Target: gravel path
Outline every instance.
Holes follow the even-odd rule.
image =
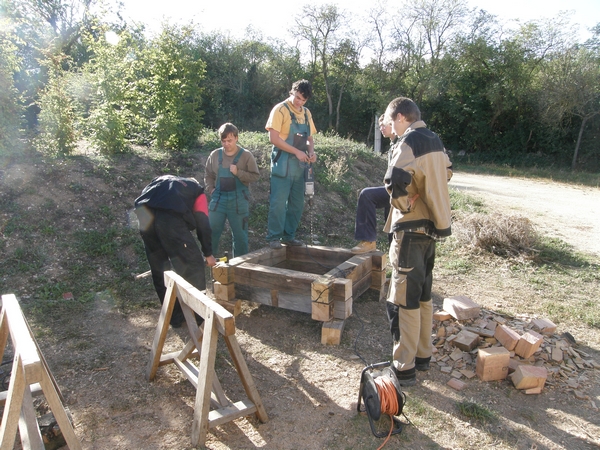
[[[455,173],[449,187],[463,191],[480,198],[490,207],[499,209],[502,213],[526,216],[535,224],[539,232],[565,241],[580,251],[600,256],[600,189],[583,186],[570,185],[562,183],[497,176],[460,173]]]

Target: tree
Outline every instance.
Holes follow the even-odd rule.
[[[600,53],[592,49],[576,45],[555,55],[545,66],[541,76],[541,80],[543,91],[542,104],[544,117],[554,123],[562,123],[565,118],[572,116],[580,119],[579,130],[571,164],[572,169],[576,169],[578,156],[583,134],[587,122],[600,113]]]
[[[310,50],[310,65],[313,76],[320,75],[323,79],[328,107],[328,128],[333,129],[333,96],[330,75],[330,67],[333,57],[334,50],[338,44],[339,38],[337,34],[338,30],[346,24],[345,18],[335,5],[325,5],[319,6],[305,5],[295,20],[297,26],[294,30],[295,35],[300,39],[308,42]]]
[[[18,93],[14,85],[13,78],[19,67],[19,60],[16,54],[16,48],[8,38],[5,30],[9,27],[0,20],[0,154],[7,150],[11,150],[18,147],[19,137],[19,123],[22,112],[19,104]]]
[[[194,55],[193,46],[196,37],[192,28],[188,26],[178,27],[165,24],[161,33],[143,52],[139,61],[143,68],[139,73],[142,78],[138,84],[140,98],[146,97],[146,115],[151,123],[151,134],[154,142],[157,146],[169,149],[182,149],[194,145],[197,141],[202,125],[203,112],[201,108],[203,92],[202,84],[205,74],[205,63]]]
[[[86,33],[84,40],[91,58],[78,75],[83,86],[89,86],[85,95],[78,96],[82,105],[80,113],[80,121],[84,124],[83,128],[97,148],[106,153],[116,153],[125,151],[130,140],[145,143],[151,131],[149,124],[140,114],[146,99],[139,96],[136,90],[137,79],[136,70],[142,62],[140,58],[144,43],[142,38],[124,30],[118,35],[105,26],[99,24],[94,33]]]
[[[394,21],[394,44],[391,50],[396,53],[395,64],[410,77],[411,91],[409,95],[418,102],[422,102],[424,94],[430,86],[431,80],[438,75],[437,67],[449,44],[460,31],[464,20],[469,12],[465,0],[417,0],[404,8]]]

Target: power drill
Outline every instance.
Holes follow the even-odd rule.
[[[314,195],[314,169],[311,162],[305,168],[304,176],[305,182],[305,195],[309,197],[309,202],[311,202]]]

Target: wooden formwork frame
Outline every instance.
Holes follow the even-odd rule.
[[[196,395],[191,437],[192,446],[204,445],[209,428],[228,422],[237,418],[255,414],[259,421],[266,422],[268,418],[236,338],[234,316],[223,307],[191,285],[175,272],[167,271],[165,275],[165,284],[167,288],[152,347],[151,356],[147,370],[147,380],[152,381],[155,377],[159,366],[173,363],[196,389]],[[214,369],[217,347],[217,341],[219,334],[223,337],[248,398],[234,403],[227,398],[218,380]],[[191,339],[181,351],[166,354],[162,354],[173,309],[177,298],[179,298]],[[204,319],[203,327],[197,327],[194,312]],[[191,362],[190,357],[200,356],[200,360],[198,368]]]
[[[264,248],[240,257],[233,258],[226,264],[219,264],[212,269],[215,299],[222,304],[245,300],[311,314],[311,318],[323,322],[321,340],[323,344],[339,345],[345,321],[352,313],[352,302],[370,288],[380,290],[380,301],[385,292],[387,255],[378,251],[357,255],[346,249],[340,248],[316,246],[289,246],[278,249]]]
[[[23,448],[35,450],[44,450],[44,445],[33,404],[33,394],[43,394],[55,418],[63,436],[70,450],[82,449],[81,444],[76,436],[66,411],[63,406],[64,399],[56,382],[50,371],[44,358],[23,315],[21,308],[14,294],[2,295],[2,307],[0,315],[0,359],[1,361],[8,342],[9,333],[14,350],[14,356],[9,386],[8,390],[0,393],[0,403],[4,402],[4,409],[0,431],[0,449],[4,450],[13,448],[18,427]]]

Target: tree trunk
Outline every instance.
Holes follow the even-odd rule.
[[[339,129],[340,116],[340,112],[342,96],[344,89],[343,87],[340,87],[340,90],[336,107],[336,120],[335,131],[337,132]]]
[[[580,145],[584,128],[588,119],[588,117],[583,117],[579,132],[577,141],[572,161],[571,168],[573,170],[575,170],[576,166],[577,158]]]

